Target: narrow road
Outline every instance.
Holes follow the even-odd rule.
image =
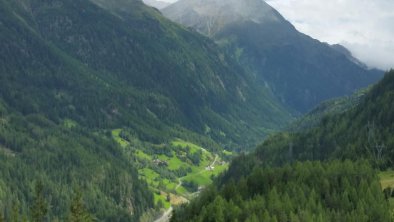
[[[173,209],[171,205],[170,208],[165,212],[164,212],[162,216],[154,221],[155,222],[169,222],[172,215],[172,213]],[[208,166],[212,169],[216,163],[219,156],[217,155],[216,154],[214,161]],[[176,191],[182,184],[182,181],[179,177],[177,186],[175,188]],[[195,174],[193,175],[197,175],[203,173],[205,171],[207,171],[207,169],[204,169]],[[195,194],[197,194],[200,192],[196,192],[191,195]]]
[[[172,213],[173,209],[171,205],[170,208],[165,212],[164,213],[161,217],[154,221],[155,222],[168,222],[170,220]]]
[[[213,168],[218,158],[218,156],[216,153],[215,158],[211,165],[209,166],[212,168]]]
[[[182,184],[182,181],[179,177],[178,182],[178,183],[176,187],[175,188],[176,191]]]

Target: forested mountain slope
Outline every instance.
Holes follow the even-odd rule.
[[[208,136],[224,144],[245,145],[245,141],[259,141],[262,135],[285,124],[290,118],[288,112],[275,101],[269,90],[256,84],[253,77],[230,59],[209,40],[186,30],[162,18],[158,12],[136,0],[124,1],[94,1],[98,5],[86,0],[81,0],[70,2],[55,1],[47,2],[37,2],[33,1],[4,2],[4,21],[3,28],[6,34],[2,35],[4,71],[9,75],[16,72],[15,81],[11,81],[3,75],[2,88],[5,101],[21,107],[27,112],[45,112],[62,118],[66,116],[94,127],[112,127],[120,124],[130,126],[142,137],[152,137],[152,131],[161,127],[178,125],[202,134],[207,131]],[[22,98],[18,99],[9,92],[18,90]],[[42,75],[38,79],[37,72]]]
[[[308,129],[316,126],[320,123],[322,119],[328,115],[340,114],[349,110],[355,107],[360,104],[371,89],[373,85],[370,86],[357,91],[349,96],[345,96],[332,99],[323,102],[317,106],[309,112],[303,116],[302,116],[290,124],[286,130],[289,131],[300,131]]]
[[[392,99],[394,88],[394,71],[389,71],[381,81],[366,92],[365,96],[359,100],[358,104],[347,108],[344,112],[339,112],[335,109],[331,112],[327,112],[321,121],[316,125],[301,131],[289,133],[281,133],[271,137],[258,147],[256,151],[247,155],[242,155],[233,160],[227,172],[220,177],[213,186],[202,193],[200,197],[190,203],[176,210],[172,221],[231,221],[235,219],[239,221],[258,221],[262,219],[270,221],[392,221],[392,210],[389,206],[390,189],[387,190],[388,195],[384,195],[377,175],[378,169],[385,169],[393,167],[393,104]]]
[[[341,51],[336,47],[320,42],[299,32],[274,9],[262,0],[180,0],[162,10],[164,15],[172,20],[192,28],[212,38],[246,67],[253,71],[262,85],[268,85],[282,103],[302,113],[307,112],[324,100],[335,97],[352,94],[354,90],[365,87],[381,78],[384,72],[373,70],[368,70],[365,66],[348,54]]]
[[[260,87],[252,76],[223,52],[209,39],[180,27],[162,17],[159,12],[137,0],[95,1],[81,0],[70,1],[50,0],[0,0],[0,159],[0,211],[9,220],[14,215],[25,215],[30,218],[34,201],[34,186],[42,182],[48,210],[48,221],[65,220],[70,212],[69,207],[75,189],[82,190],[87,208],[99,221],[136,221],[144,211],[153,206],[153,199],[144,182],[139,180],[131,157],[114,141],[111,134],[112,129],[125,128],[133,138],[153,144],[165,144],[177,137],[204,144],[207,148],[218,151],[220,144],[230,149],[251,147],[267,134],[288,122],[292,117],[274,98],[269,89]]]
[[[220,221],[245,221],[249,222],[266,221],[277,221],[281,222],[292,221],[320,222],[333,221],[391,221],[389,210],[389,205],[383,194],[375,171],[365,162],[353,163],[349,161],[344,162],[334,161],[329,163],[313,162],[296,163],[276,168],[264,168],[255,166],[252,170],[243,173],[240,179],[230,179],[226,183],[213,186],[206,190],[197,198],[188,205],[176,210],[171,221],[205,221],[209,222]],[[242,165],[250,165],[250,162],[243,162]]]
[[[311,160],[334,159],[354,159],[364,158],[369,160],[378,167],[385,168],[391,167],[394,153],[393,146],[394,136],[393,138],[394,123],[393,119],[394,105],[392,99],[394,88],[394,71],[390,71],[385,75],[384,79],[374,86],[369,91],[358,105],[343,113],[326,114],[318,125],[304,131],[293,133],[282,133],[272,137],[266,141],[257,149],[257,153],[264,161],[276,164],[286,162],[290,160]]]

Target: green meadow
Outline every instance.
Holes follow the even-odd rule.
[[[169,208],[172,202],[167,200],[167,193],[175,197],[179,197],[190,200],[194,193],[212,183],[213,177],[218,175],[228,168],[228,163],[221,158],[234,155],[227,151],[217,154],[211,152],[207,149],[198,145],[181,139],[175,139],[168,144],[133,144],[124,137],[121,137],[122,129],[116,129],[112,131],[112,136],[115,141],[126,150],[130,149],[131,157],[137,163],[139,175],[142,179],[146,180],[150,188],[154,193],[154,200],[156,205],[159,204],[165,208]]]

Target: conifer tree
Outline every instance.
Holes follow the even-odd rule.
[[[70,210],[69,222],[92,222],[93,220],[92,216],[90,214],[86,208],[85,203],[84,205],[82,195],[81,191],[77,190],[75,193],[75,195],[71,203]]]
[[[45,199],[43,187],[42,181],[41,183],[40,181],[36,183],[35,192],[35,197],[33,205],[31,209],[32,215],[32,222],[43,222],[48,212],[48,205]]]
[[[13,222],[19,222],[19,208],[18,203],[14,202],[12,207],[11,216],[10,220]]]
[[[0,210],[0,222],[4,222],[5,221],[3,215],[3,214]]]

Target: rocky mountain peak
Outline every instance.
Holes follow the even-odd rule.
[[[249,22],[259,23],[272,22],[281,22],[285,21],[281,15],[264,1],[260,0],[181,0],[167,7],[162,10],[164,15],[172,20],[177,21],[188,26],[196,27],[198,31],[209,35],[213,35],[218,30],[229,24],[248,21]]]

